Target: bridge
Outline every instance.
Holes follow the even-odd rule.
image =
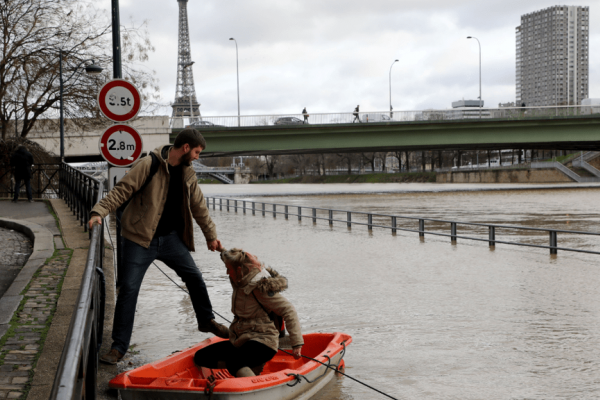
[[[403,112],[376,112],[360,113],[357,117],[354,113],[322,114],[311,114],[306,124],[301,115],[277,115],[208,117],[203,117],[204,124],[199,129],[206,138],[209,147],[202,153],[203,157],[246,155],[271,155],[282,154],[444,150],[540,149],[547,150],[581,150],[594,151],[600,149],[600,108],[587,106],[566,106],[562,107],[547,107],[453,110],[434,110]]]

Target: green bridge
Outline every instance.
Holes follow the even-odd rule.
[[[448,150],[540,149],[547,150],[600,150],[600,114],[589,115],[511,119],[494,118],[474,119],[396,122],[278,125],[239,127],[216,127],[200,129],[209,144],[202,156],[266,155],[308,153],[331,153],[397,151]]]

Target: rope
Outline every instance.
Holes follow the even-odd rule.
[[[320,361],[302,354],[301,357],[314,361],[326,367],[325,372],[320,376],[311,381],[303,375],[299,374],[286,374],[289,376],[293,376],[297,379],[293,385],[287,384],[292,387],[302,382],[301,378],[305,380],[309,383],[313,383],[322,378],[327,373],[327,368],[332,369],[338,373],[387,397],[394,400],[399,400],[367,384],[340,371],[339,366],[346,352],[345,342],[341,342],[343,348],[341,355],[340,362],[336,365],[331,366],[331,359],[326,355],[324,356],[328,358],[328,365]],[[183,288],[169,276],[153,261],[154,266],[172,282],[184,292],[188,294],[190,293]],[[210,385],[210,384],[205,388],[205,393],[212,397],[212,391],[216,383],[213,383],[208,394],[207,391]],[[215,311],[213,310],[214,313],[227,322],[232,323],[230,321]],[[289,355],[294,356],[294,354],[280,348],[277,349]],[[114,246],[110,232],[110,229],[108,229],[111,245]],[[214,381],[214,376],[212,374],[208,379],[212,377]]]

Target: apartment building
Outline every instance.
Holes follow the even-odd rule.
[[[579,105],[589,94],[589,6],[554,6],[521,16],[521,25],[516,28],[516,104],[530,106]]]

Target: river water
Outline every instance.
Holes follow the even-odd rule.
[[[561,251],[554,257],[545,249],[498,245],[491,250],[485,242],[460,240],[454,245],[445,237],[426,236],[422,241],[416,233],[375,229],[369,233],[364,225],[348,229],[344,223],[316,222],[276,216],[210,209],[224,246],[246,249],[288,278],[290,287],[284,294],[297,308],[304,332],[342,331],[354,337],[346,356],[346,373],[398,399],[583,399],[600,397],[600,291],[599,256]],[[292,195],[285,196],[280,186],[274,186],[269,197],[269,185],[245,185],[242,199],[286,204],[444,219],[599,232],[600,214],[596,205],[600,188],[574,189],[505,190],[465,192],[414,189],[403,193],[367,192],[347,194],[336,185],[317,185],[291,190]],[[155,360],[192,345],[208,337],[198,331],[189,297],[163,276],[157,268],[151,267],[145,278],[139,299],[132,342],[146,359]],[[203,272],[215,311],[229,320],[231,288],[218,254],[206,251],[204,239],[197,227],[197,252],[191,253]],[[385,397],[349,379],[337,376],[315,399],[381,399]],[[559,235],[559,245],[598,250],[598,239]],[[240,195],[240,186],[203,186],[206,195]],[[506,237],[530,243],[548,244],[547,235],[509,233]],[[171,270],[157,263],[172,279],[181,282]]]

